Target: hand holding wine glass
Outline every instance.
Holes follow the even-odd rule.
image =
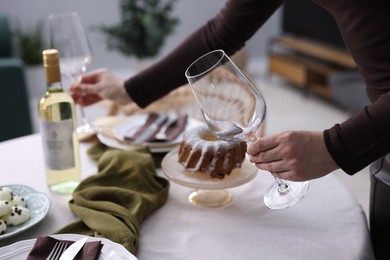
[[[190,65],[185,74],[191,87],[192,91],[201,110],[204,118],[211,131],[219,138],[226,141],[244,141],[251,143],[257,140],[257,136],[266,115],[266,104],[264,98],[258,90],[222,50],[215,50],[204,55]],[[272,209],[286,208],[295,204],[304,196],[308,188],[308,182],[288,182],[275,177],[276,183],[269,187],[264,196],[264,202],[266,206]]]
[[[49,40],[50,48],[58,49],[60,56],[60,61],[61,73],[67,76],[73,81],[78,81],[86,70],[87,66],[92,61],[92,54],[89,42],[79,17],[77,13],[73,12],[74,13],[68,13],[52,15],[49,16]],[[88,121],[83,108],[79,106],[80,108],[82,125],[78,127],[77,132],[80,134],[86,134],[93,133],[96,131]]]

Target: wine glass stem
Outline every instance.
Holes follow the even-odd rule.
[[[278,185],[278,191],[280,195],[284,195],[288,194],[290,190],[288,184],[287,184],[282,180],[279,178],[275,176],[274,177]],[[245,138],[247,143],[249,144],[254,143],[257,139],[257,138],[256,134],[252,133],[249,133]]]
[[[275,176],[274,177],[278,185],[278,191],[281,195],[285,195],[289,193],[290,190],[288,185],[282,180],[279,178]]]
[[[80,105],[79,104],[79,109],[81,114],[82,124],[85,125],[89,124],[88,120],[85,114],[84,108]]]
[[[81,121],[83,126],[87,126],[90,125],[87,117],[86,116],[84,108],[80,105],[79,104],[79,108],[81,116]],[[80,72],[79,72],[70,76],[76,81],[79,82],[81,82],[83,73],[85,72],[86,68],[87,67],[83,67]]]

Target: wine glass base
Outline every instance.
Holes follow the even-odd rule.
[[[295,182],[284,181],[289,187],[288,193],[281,194],[278,189],[280,188],[276,182],[268,188],[264,196],[264,202],[267,207],[271,209],[281,209],[289,207],[294,205],[302,199],[306,193],[309,187],[309,181],[303,182]]]
[[[190,203],[196,206],[208,208],[218,208],[225,207],[229,205],[233,202],[233,198],[230,192],[226,190],[221,189],[213,190],[207,190],[199,189],[190,193],[188,199]]]

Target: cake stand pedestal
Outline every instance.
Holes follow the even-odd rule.
[[[233,201],[233,197],[231,193],[231,192],[228,191],[223,189],[214,190],[210,190],[198,189],[191,192],[188,197],[189,202],[194,205],[202,207],[214,208],[218,208],[223,207],[230,205]]]
[[[242,185],[254,179],[258,170],[255,166],[246,159],[244,161],[241,168],[234,169],[231,174],[223,179],[212,179],[209,175],[199,172],[191,172],[186,170],[178,161],[178,149],[176,148],[168,153],[162,160],[161,167],[164,173],[168,179],[180,185],[195,189],[189,194],[188,199],[191,204],[202,207],[211,208],[217,208],[229,206],[233,201],[233,196],[227,189]]]

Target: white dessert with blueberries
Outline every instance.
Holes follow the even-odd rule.
[[[3,186],[4,187],[0,187],[0,236],[6,233],[8,227],[13,226],[17,226],[22,224],[26,222],[30,217],[30,212],[25,201],[24,197],[18,194],[14,194],[11,188]]]

